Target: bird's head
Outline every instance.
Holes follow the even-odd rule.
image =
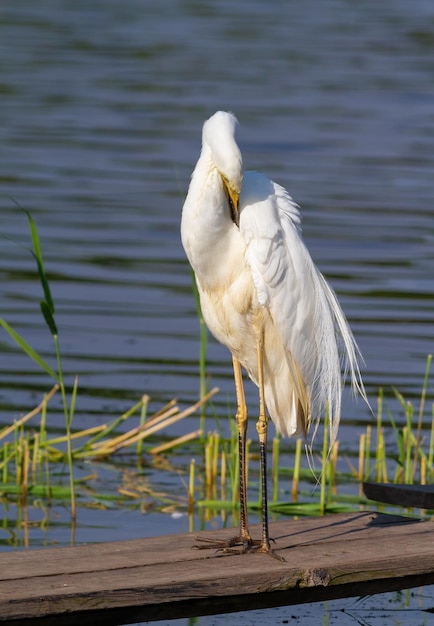
[[[235,139],[235,132],[237,120],[232,113],[222,111],[218,111],[204,123],[202,138],[203,146],[207,146],[210,152],[212,162],[218,171],[221,177],[223,186],[228,203],[232,220],[239,227],[239,198],[243,176],[243,169],[241,153]]]

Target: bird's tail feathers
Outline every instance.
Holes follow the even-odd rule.
[[[327,294],[327,298],[331,307],[338,331],[338,335],[341,339],[340,360],[344,380],[349,377],[354,396],[360,395],[369,407],[369,403],[360,370],[360,364],[364,365],[364,360],[340,305],[334,292],[330,287],[322,275],[321,276]]]
[[[311,444],[317,433],[321,415],[328,412],[329,436],[329,452],[336,440],[341,414],[341,401],[343,381],[349,377],[354,395],[358,394],[369,404],[361,376],[359,364],[363,360],[351,330],[335,294],[319,271],[316,276],[321,288],[317,290],[318,296],[316,311],[318,322],[316,326],[323,329],[317,338],[319,355],[316,373],[312,390],[312,411],[313,431],[311,439]]]

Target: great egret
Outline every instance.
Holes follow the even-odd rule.
[[[322,414],[329,412],[330,446],[335,440],[340,418],[342,383],[341,364],[350,376],[353,387],[366,398],[358,364],[359,352],[350,329],[334,293],[314,264],[301,238],[299,209],[285,189],[262,174],[243,170],[242,157],[234,136],[237,121],[232,113],[218,111],[203,124],[201,154],[194,170],[182,212],[181,235],[184,249],[195,274],[204,319],[210,331],[232,354],[237,402],[236,417],[239,435],[240,491],[240,533],[228,542],[210,541],[198,547],[212,547],[228,552],[259,551],[275,555],[271,548],[268,527],[266,477],[267,408],[278,432],[288,436],[306,436],[310,425],[316,430]],[[242,366],[259,389],[259,416],[256,426],[259,437],[263,503],[261,541],[253,540],[248,529],[246,493],[246,447],[247,413],[242,380]]]

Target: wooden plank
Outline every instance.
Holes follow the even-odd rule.
[[[434,509],[434,485],[417,485],[384,483],[375,483],[365,482],[363,485],[363,490],[367,498],[371,499],[378,502],[406,507],[411,507],[427,509]]]
[[[119,624],[239,610],[261,606],[274,606],[362,594],[434,583],[434,522],[369,512],[276,522],[270,525],[276,541],[275,549],[287,560],[283,563],[261,553],[221,557],[212,550],[191,550],[195,538],[190,534],[63,548],[0,553],[0,623],[11,624],[59,624]],[[203,536],[228,538],[235,532],[232,528],[219,531],[207,532]],[[251,529],[257,537],[261,528],[255,527]]]

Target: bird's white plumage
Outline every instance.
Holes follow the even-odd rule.
[[[340,417],[342,385],[341,365],[349,372],[353,386],[364,394],[357,361],[358,351],[351,332],[334,294],[314,264],[301,238],[299,209],[285,190],[262,174],[247,171],[243,173],[241,155],[234,138],[236,119],[231,113],[218,112],[204,123],[201,154],[193,174],[182,215],[181,232],[183,245],[196,276],[204,318],[213,335],[225,345],[246,370],[254,382],[258,385],[257,342],[259,334],[264,333],[264,387],[267,409],[278,431],[286,435],[305,435],[312,421],[317,423],[325,411],[329,412],[331,442],[335,439]],[[225,186],[239,194],[239,224],[233,222]]]

